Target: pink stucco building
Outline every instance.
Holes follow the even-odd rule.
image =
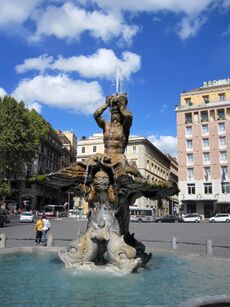
[[[176,107],[177,121],[178,155],[179,173],[178,171],[180,193],[179,197],[182,213],[197,212],[205,217],[209,217],[218,211],[226,212],[230,212],[230,184],[229,180],[230,170],[230,78],[227,79],[204,82],[203,86],[181,94],[181,99],[180,106]]]

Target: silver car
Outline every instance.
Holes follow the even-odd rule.
[[[216,214],[216,216],[214,216],[210,218],[209,217],[209,222],[213,222],[211,223],[218,222],[230,222],[230,214],[228,213],[218,213],[220,214]]]
[[[199,223],[202,219],[202,218],[199,214],[195,213],[191,213],[186,215],[183,217],[184,222],[192,222]]]
[[[33,213],[29,212],[23,212],[20,216],[19,222],[20,220],[20,222],[24,222],[33,223],[34,221],[34,217]]]

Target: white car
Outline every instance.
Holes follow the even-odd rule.
[[[216,216],[214,216],[210,218],[209,217],[209,222],[230,222],[230,214],[228,213],[218,213],[220,214],[216,214]]]
[[[20,216],[19,222],[20,220],[20,222],[24,222],[33,223],[34,221],[34,217],[33,213],[29,212],[23,212]]]
[[[202,218],[199,214],[195,213],[191,213],[189,214],[188,214],[183,217],[183,221],[186,222],[192,222],[199,223],[202,219]]]

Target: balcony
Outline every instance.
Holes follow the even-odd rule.
[[[225,120],[226,119],[224,115],[219,115],[218,117],[217,115],[217,120]]]
[[[207,117],[201,117],[201,122],[208,122],[209,120],[209,118]]]

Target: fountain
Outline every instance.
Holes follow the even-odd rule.
[[[151,253],[146,253],[144,244],[135,239],[134,234],[130,234],[129,229],[129,206],[133,205],[137,198],[143,196],[154,200],[160,198],[173,195],[177,193],[178,189],[176,184],[172,182],[153,183],[143,178],[136,166],[129,163],[124,154],[128,141],[133,118],[131,113],[127,108],[128,101],[127,94],[121,93],[106,97],[105,104],[98,108],[94,113],[94,117],[99,127],[103,130],[104,150],[104,154],[97,154],[93,155],[84,162],[78,162],[66,168],[51,174],[46,178],[48,182],[65,189],[74,188],[76,195],[83,197],[88,204],[90,213],[88,219],[87,229],[81,236],[69,244],[67,250],[59,252],[59,257],[65,264],[66,268],[72,268],[81,267],[85,265],[89,266],[104,265],[105,268],[112,267],[123,272],[132,272],[145,265],[151,259]],[[102,114],[109,108],[111,115],[111,119],[108,123],[103,119]]]

